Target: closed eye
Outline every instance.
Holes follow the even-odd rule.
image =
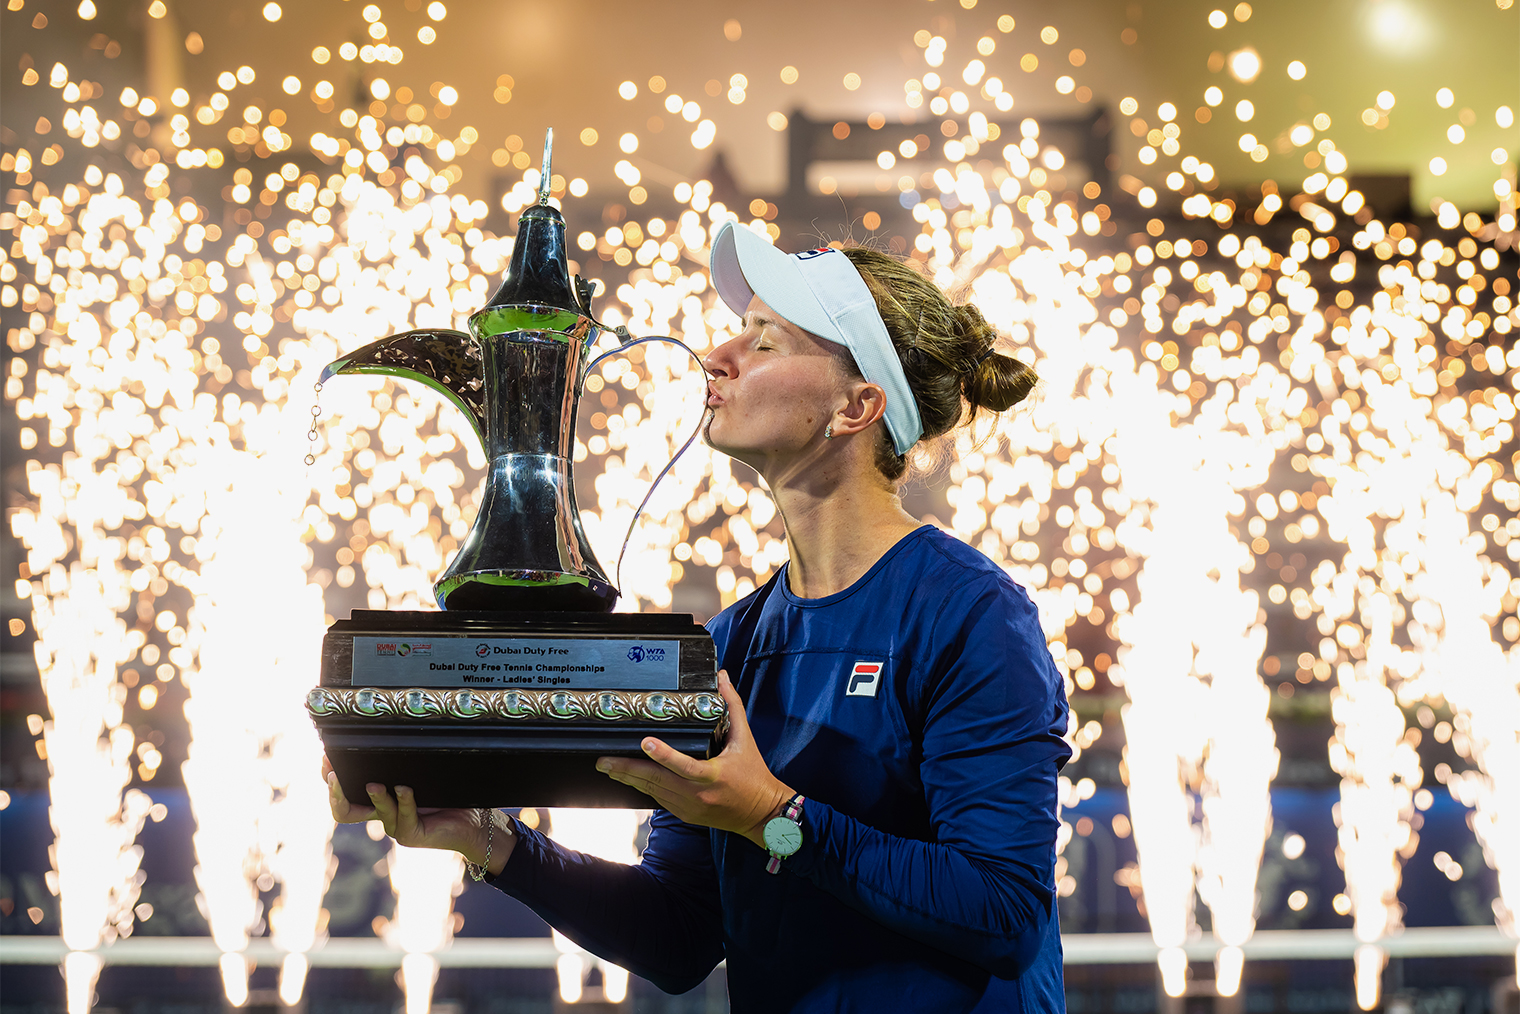
[[[744,333],[753,333],[751,348],[757,351],[783,351],[789,347],[790,337],[785,325],[778,319],[760,313],[748,313],[745,318]]]

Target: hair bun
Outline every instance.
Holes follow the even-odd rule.
[[[962,390],[973,414],[984,408],[1000,412],[1023,400],[1032,390],[1038,379],[1033,369],[1022,361],[995,351],[994,347],[998,334],[974,304],[964,304],[953,308],[957,336],[964,360]]]
[[[973,413],[983,408],[998,412],[1005,410],[1025,399],[1036,385],[1038,378],[1032,367],[1018,359],[989,349],[990,354],[973,367],[963,380],[963,391]]]

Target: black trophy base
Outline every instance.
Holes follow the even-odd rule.
[[[656,804],[647,796],[594,770],[598,756],[645,757],[639,744],[650,735],[689,755],[704,759],[720,748],[728,727],[723,700],[716,687],[716,658],[711,636],[688,615],[665,614],[425,612],[355,610],[350,619],[333,623],[324,640],[320,685],[309,693],[306,704],[348,801],[367,807],[366,784],[410,787],[421,807],[649,807]]]
[[[676,749],[695,757],[707,757],[714,740],[709,730],[667,728],[652,723],[613,730],[517,729],[422,729],[399,726],[322,729],[323,742],[346,798],[353,805],[370,806],[366,784],[381,783],[393,794],[397,785],[412,787],[418,807],[606,807],[649,808],[657,805],[650,797],[595,770],[598,756],[645,757],[639,745],[645,736],[654,736]]]

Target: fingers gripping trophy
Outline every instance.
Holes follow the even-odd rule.
[[[549,201],[552,130],[545,146],[539,201],[522,212],[507,274],[489,303],[468,319],[469,333],[439,329],[414,330],[381,339],[328,364],[321,377],[375,373],[421,383],[441,393],[470,419],[489,461],[477,517],[455,557],[434,585],[439,611],[356,610],[331,626],[324,639],[320,684],[308,694],[307,706],[347,800],[367,805],[366,783],[409,786],[419,805],[430,807],[547,806],[648,806],[648,797],[595,771],[596,757],[641,755],[640,741],[653,734],[683,752],[705,757],[723,740],[727,711],[717,688],[713,641],[691,615],[611,613],[619,593],[588,545],[575,500],[572,457],[577,405],[601,328],[591,312],[591,285],[568,271],[565,218]]]

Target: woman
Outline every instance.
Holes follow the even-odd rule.
[[[590,951],[677,993],[695,987],[726,956],[734,1011],[1048,1011],[1065,1009],[1053,878],[1057,773],[1069,755],[1065,695],[1031,602],[995,563],[903,511],[897,491],[911,446],[949,431],[970,412],[1006,409],[1029,393],[1036,379],[1027,365],[993,350],[996,334],[973,306],[952,306],[932,283],[894,258],[861,248],[785,255],[749,231],[729,224],[713,240],[712,277],[721,297],[745,319],[741,334],[709,354],[709,444],[755,468],[767,483],[786,526],[791,560],[768,583],[711,621],[732,725],[724,750],[712,760],[693,759],[650,737],[642,743],[649,760],[602,758],[598,769],[651,795],[659,804],[641,863],[622,867],[566,850],[497,811],[417,811],[410,789],[370,785],[373,809],[350,808],[330,773],[334,816],[344,823],[376,818],[403,844],[456,849],[491,882]]]

